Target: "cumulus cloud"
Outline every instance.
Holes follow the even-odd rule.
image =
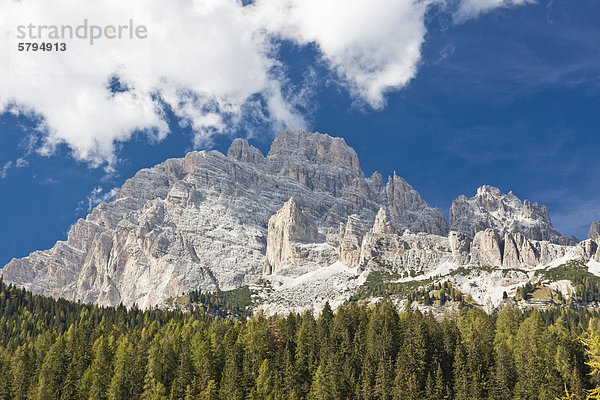
[[[312,43],[316,44],[326,62],[355,96],[364,100],[375,109],[385,106],[384,96],[385,92],[405,86],[416,74],[426,30],[424,18],[427,8],[434,0],[372,0],[367,2],[362,0],[258,0],[257,5],[268,29],[281,37],[303,44]]]
[[[535,3],[535,0],[462,0],[460,3],[458,8],[454,15],[455,21],[459,23],[478,16],[497,8],[515,6],[524,5],[530,3]]]
[[[0,50],[9,57],[0,58],[0,111],[26,115],[37,121],[43,138],[36,148],[39,153],[49,155],[61,144],[67,144],[77,159],[112,168],[117,160],[115,145],[131,139],[133,135],[145,135],[151,140],[160,141],[170,132],[165,113],[172,112],[182,124],[194,130],[194,146],[201,146],[214,135],[244,125],[248,115],[272,126],[273,131],[285,128],[307,128],[300,110],[310,101],[303,88],[290,88],[276,48],[280,40],[290,40],[301,46],[313,44],[338,81],[354,97],[377,109],[385,107],[385,93],[405,86],[416,75],[426,32],[425,17],[428,7],[438,0],[257,0],[245,5],[239,0],[64,0],[58,2],[43,0],[7,0],[0,2]],[[81,25],[84,20],[102,27],[132,23],[147,27],[147,39],[97,40],[92,47],[87,39],[66,39],[67,51],[17,52],[17,44],[26,40],[16,38],[18,25]],[[475,15],[506,3],[521,3],[528,0],[463,0],[457,15]]]
[[[268,37],[262,34],[248,8],[233,0],[144,0],[118,1],[64,0],[57,2],[42,0],[5,1],[0,4],[0,25],[9,30],[3,33],[3,54],[9,54],[0,67],[0,74],[5,77],[0,84],[0,110],[16,112],[40,119],[39,129],[45,133],[41,153],[50,154],[61,143],[69,144],[76,158],[98,164],[115,162],[114,142],[129,140],[137,131],[159,141],[168,134],[169,129],[164,116],[166,107],[197,133],[197,141],[215,132],[223,132],[227,124],[235,122],[252,97],[261,95],[266,105],[266,116],[276,124],[303,128],[303,118],[283,94],[276,60],[273,56],[273,46]],[[67,52],[17,52],[17,43],[16,26],[33,24],[81,26],[85,17],[90,24],[101,26],[128,24],[130,19],[148,28],[148,38],[144,40],[97,40],[92,47],[87,40],[67,40]],[[111,79],[117,79],[127,90],[112,92],[109,87]]]

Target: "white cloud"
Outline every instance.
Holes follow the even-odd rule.
[[[21,168],[25,167],[29,165],[29,163],[25,158],[21,157],[17,159],[15,163],[15,167],[20,168]]]
[[[12,167],[13,162],[11,161],[7,161],[0,169],[0,179],[2,179],[6,178],[8,174],[8,170]]]
[[[195,146],[201,146],[216,133],[225,132],[233,126],[244,126],[247,114],[270,124],[274,131],[285,127],[306,129],[306,121],[297,108],[312,100],[302,88],[290,88],[277,54],[276,40],[287,39],[301,45],[314,44],[325,63],[354,97],[377,109],[385,106],[385,93],[404,87],[416,75],[426,32],[425,15],[430,4],[444,0],[258,0],[244,7],[240,0],[116,0],[3,0],[0,5],[0,53],[9,56],[0,58],[0,111],[27,115],[38,120],[43,139],[35,148],[42,154],[51,155],[59,144],[68,144],[75,157],[96,166],[104,164],[110,169],[116,163],[115,143],[129,141],[136,134],[145,135],[151,140],[161,140],[170,132],[165,117],[165,105],[186,125],[196,131]],[[84,40],[67,40],[67,52],[17,52],[17,25],[80,25],[85,17],[90,24],[102,26],[128,24],[130,19],[148,28],[148,40],[97,40],[92,47]],[[458,13],[474,15],[497,6],[521,3],[528,0],[464,0]],[[113,93],[109,90],[108,84],[114,76],[129,90]]]
[[[5,162],[3,166],[0,169],[0,179],[5,179],[8,175],[9,170],[13,168],[23,168],[29,165],[29,163],[25,158],[21,157],[17,159],[15,160],[17,161],[9,161]]]
[[[294,105],[283,96],[270,41],[250,15],[253,10],[233,0],[137,0],[123,1],[62,0],[58,2],[43,0],[25,0],[20,2],[4,1],[0,3],[1,26],[9,30],[4,32],[1,51],[10,57],[0,62],[0,85],[0,111],[10,111],[43,118],[39,128],[46,134],[40,152],[50,155],[58,144],[68,143],[76,158],[89,161],[96,165],[107,162],[111,165],[115,162],[115,142],[128,140],[138,131],[157,141],[169,134],[162,104],[168,105],[174,113],[203,137],[215,131],[223,131],[232,118],[239,118],[242,108],[252,96],[260,95],[265,99],[270,122],[291,127],[304,127],[304,120],[294,109]],[[68,40],[66,52],[17,52],[16,26],[32,23],[46,25],[79,25],[88,17],[89,23],[103,26],[127,24],[130,20],[148,27],[148,40],[98,40],[92,47],[84,40]],[[106,86],[112,76],[117,76],[130,90],[113,94]]]
[[[462,0],[454,16],[455,21],[459,23],[463,22],[469,19],[475,18],[482,14],[497,8],[524,5],[526,4],[535,3],[535,0]]]
[[[86,201],[80,201],[78,209],[83,210],[85,204],[87,207],[87,213],[91,212],[98,204],[105,202],[109,202],[114,200],[117,192],[118,192],[118,188],[113,188],[105,192],[104,188],[100,186],[95,186],[92,190],[88,196],[87,195]]]
[[[388,91],[400,88],[406,85],[416,74],[426,30],[424,19],[427,8],[435,0],[329,0],[257,0],[256,5],[265,21],[267,29],[279,36],[302,44],[315,43],[326,62],[355,96],[366,101],[372,107],[378,109],[385,105],[384,94]]]

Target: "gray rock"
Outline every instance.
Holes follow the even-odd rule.
[[[248,162],[258,164],[264,161],[264,157],[260,150],[253,146],[250,146],[245,139],[237,138],[232,143],[228,151],[227,156],[243,162]]]
[[[263,274],[278,273],[282,264],[297,259],[301,259],[298,249],[298,242],[312,243],[317,240],[318,232],[315,225],[303,214],[297,206],[293,198],[290,198],[279,211],[270,218],[268,222],[268,230],[265,267]]]
[[[553,228],[546,208],[487,186],[480,188],[474,198],[459,197],[451,206],[451,232],[440,209],[429,207],[412,186],[395,174],[385,182],[377,171],[366,179],[355,152],[342,139],[316,133],[285,131],[275,139],[266,158],[245,140],[234,140],[226,156],[216,151],[191,152],[180,159],[171,159],[154,167],[141,170],[121,187],[114,202],[100,205],[73,226],[66,241],[57,242],[54,248],[11,261],[1,272],[6,282],[20,285],[36,293],[97,304],[153,307],[191,290],[226,290],[252,284],[264,277],[271,282],[273,293],[263,293],[265,311],[309,307],[313,300],[322,305],[326,301],[344,302],[372,270],[396,273],[403,280],[437,279],[444,276],[474,298],[501,301],[502,289],[534,279],[532,268],[571,259],[600,261],[600,238],[593,238],[574,245],[573,239],[563,237]]]
[[[339,250],[339,260],[347,266],[352,267],[359,265],[361,257],[361,249],[363,238],[366,232],[366,230],[358,215],[354,214],[348,217],[346,224],[340,224],[339,231],[339,241],[340,245]]]
[[[465,265],[469,262],[470,256],[471,245],[472,239],[468,235],[459,232],[451,231],[448,236],[448,238],[454,261],[458,265]]]
[[[387,217],[387,215],[384,209],[380,208],[379,212],[377,213],[373,227],[371,231],[376,234],[393,234],[393,229]]]
[[[591,225],[588,234],[588,239],[596,239],[600,238],[600,221],[593,221]]]
[[[333,262],[341,253],[345,262],[355,264],[359,263],[363,231],[357,226],[369,226],[382,206],[390,211],[389,222],[396,232],[406,229],[436,233],[445,232],[447,225],[440,210],[429,207],[403,179],[394,175],[384,187],[380,174],[365,178],[354,150],[347,146],[343,139],[316,133],[285,131],[275,138],[267,158],[241,138],[233,142],[226,156],[216,151],[189,152],[184,158],[168,160],[152,168],[144,169],[125,182],[112,203],[99,205],[84,219],[77,222],[71,230],[66,242],[58,242],[52,249],[33,253],[26,258],[13,260],[1,271],[5,281],[26,287],[35,293],[99,304],[150,307],[162,304],[164,300],[194,289],[231,289],[255,282],[262,276],[267,250],[269,220],[292,196],[316,231],[321,232],[316,243],[301,243],[295,247],[296,256],[311,261],[304,264],[293,258],[298,268],[312,268],[321,263]],[[348,222],[352,216],[342,238],[332,233],[340,224]]]
[[[432,208],[422,199],[417,191],[402,178],[398,176],[394,173],[392,177],[389,177],[386,185],[384,191],[387,202],[388,217],[390,218],[392,225],[397,232],[401,232],[408,230],[414,233],[421,232],[433,233],[442,236],[446,236],[448,232],[448,224],[441,210],[437,208]]]
[[[476,233],[471,246],[471,263],[483,266],[502,266],[502,244],[498,234],[494,229],[488,228],[484,230]]]
[[[511,192],[504,194],[497,188],[485,185],[479,188],[475,196],[469,199],[465,196],[460,196],[452,203],[449,213],[450,230],[466,233],[473,238],[477,232],[490,228],[496,230],[502,238],[507,233],[520,233],[529,239],[567,245],[573,245],[577,243],[576,238],[563,236],[553,227],[546,207],[526,200],[522,202]]]

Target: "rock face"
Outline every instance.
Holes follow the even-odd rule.
[[[501,240],[498,234],[495,230],[489,228],[476,233],[472,243],[471,254],[471,262],[483,266],[498,266],[502,265],[502,245]]]
[[[393,229],[385,211],[382,207],[377,214],[375,220],[373,227],[371,231],[376,234],[393,234]]]
[[[591,225],[588,234],[588,239],[596,239],[600,238],[600,221],[593,221]]]
[[[393,226],[396,231],[401,232],[408,230],[412,232],[425,232],[445,236],[448,232],[448,224],[441,210],[432,208],[422,199],[417,191],[402,178],[398,176],[394,172],[393,176],[389,178],[384,190],[387,205],[388,215]]]
[[[567,260],[577,260],[585,264],[591,260],[600,261],[600,239],[583,241],[574,246],[559,245],[545,241],[529,240],[519,233],[501,236],[494,230],[490,228],[477,232],[474,239],[465,234],[451,231],[447,237],[425,233],[384,234],[377,234],[372,231],[366,233],[362,242],[359,264],[365,269],[382,270],[399,274],[411,274],[431,276],[448,273],[448,269],[463,266],[476,270],[489,267],[504,269],[516,268],[525,271],[550,265],[557,262],[561,263]]]
[[[472,240],[468,235],[459,232],[451,231],[448,236],[448,238],[453,257],[454,257],[454,262],[459,265],[464,265],[468,264],[470,257],[471,246]]]
[[[301,212],[293,198],[290,198],[279,211],[270,218],[268,222],[268,230],[265,268],[262,274],[270,274],[278,272],[282,264],[299,258],[297,247],[298,242],[312,243],[317,240],[318,233],[314,224]]]
[[[450,230],[462,232],[474,237],[477,232],[492,228],[502,237],[507,233],[520,233],[529,239],[567,245],[577,244],[575,237],[566,238],[556,231],[552,224],[546,207],[536,203],[532,204],[527,200],[521,201],[511,192],[504,194],[497,188],[490,186],[483,186],[477,189],[476,195],[469,199],[465,196],[460,196],[452,203],[449,213]]]
[[[366,230],[358,215],[354,214],[348,217],[346,224],[340,224],[339,231],[339,260],[347,266],[354,267],[358,265],[361,257],[361,244]]]
[[[57,243],[52,249],[33,253],[26,258],[13,260],[1,271],[5,281],[25,287],[36,293],[103,305],[118,305],[152,307],[192,289],[231,289],[257,281],[265,268],[270,219],[292,196],[307,219],[312,221],[311,235],[320,232],[317,242],[311,246],[300,243],[296,248],[297,256],[318,262],[328,262],[339,256],[350,265],[359,263],[364,226],[370,226],[381,208],[388,210],[388,221],[394,231],[426,232],[446,235],[448,226],[440,209],[430,207],[408,183],[394,174],[384,186],[380,173],[367,178],[361,170],[356,152],[342,139],[316,133],[285,131],[275,139],[267,156],[241,138],[233,142],[226,156],[216,151],[189,152],[184,158],[168,160],[152,168],[141,170],[123,185],[113,202],[99,205],[84,219],[79,220],[70,231],[67,241]]]

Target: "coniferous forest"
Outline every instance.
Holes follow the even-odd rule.
[[[328,305],[317,319],[310,313],[267,318],[260,315],[241,321],[230,318],[214,317],[201,310],[189,312],[127,309],[123,307],[103,308],[37,296],[0,282],[0,399],[214,399],[231,400],[264,399],[515,399],[596,398],[588,392],[600,386],[600,377],[596,374],[600,351],[597,335],[599,315],[585,310],[560,310],[523,312],[517,309],[507,309],[492,315],[465,305],[458,314],[438,321],[431,315],[409,310],[399,313],[387,300],[371,307],[348,302],[333,313]]]

